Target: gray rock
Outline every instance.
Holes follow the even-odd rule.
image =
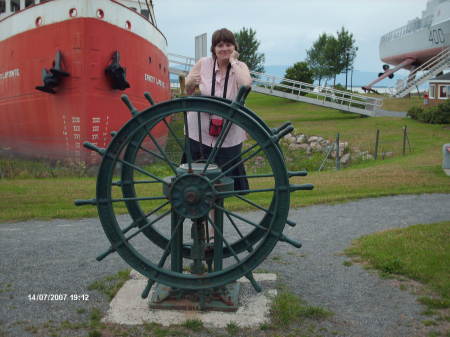
[[[299,144],[299,148],[303,150],[309,152],[307,151],[311,151],[311,146],[309,144],[305,143],[301,144]]]
[[[317,142],[314,142],[310,143],[311,148],[313,152],[318,152],[322,151],[322,146]]]
[[[340,142],[339,145],[340,150],[343,149],[347,149],[349,146],[348,142]]]
[[[284,138],[288,144],[292,144],[296,142],[296,137],[291,135],[292,134],[289,134],[284,137]]]
[[[291,150],[296,150],[301,149],[303,144],[291,143],[290,145],[289,143],[288,149]]]
[[[298,136],[297,139],[297,143],[302,144],[307,142],[307,137],[303,134],[302,134]]]
[[[346,165],[350,162],[351,156],[351,154],[349,153],[344,154],[341,158],[340,161],[342,165]]]

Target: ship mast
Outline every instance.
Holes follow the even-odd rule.
[[[146,5],[149,12],[149,19],[156,27],[156,22],[154,12],[153,5],[153,1],[151,0],[145,0]]]

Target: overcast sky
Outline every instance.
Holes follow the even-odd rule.
[[[280,0],[276,1],[264,0],[154,0],[155,13],[158,26],[168,40],[169,52],[194,57],[194,36],[204,33],[208,33],[208,44],[210,43],[211,35],[216,29],[225,27],[235,32],[244,27],[256,29],[256,37],[261,42],[259,51],[265,53],[266,65],[291,65],[296,62],[305,60],[306,51],[322,32],[334,34],[343,26],[353,34],[359,49],[355,63],[355,69],[363,71],[379,71],[382,64],[379,59],[378,46],[380,37],[385,33],[406,24],[408,20],[421,16],[421,12],[425,9],[427,0]]]

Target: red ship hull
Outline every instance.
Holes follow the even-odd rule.
[[[83,148],[82,143],[88,141],[105,148],[111,139],[110,132],[119,130],[132,116],[120,99],[121,94],[126,93],[137,108],[142,109],[150,105],[143,96],[144,91],[150,92],[156,103],[170,98],[169,70],[167,57],[160,49],[140,36],[124,29],[95,18],[77,18],[35,28],[13,36],[0,42],[0,150],[29,157],[78,160],[89,162],[98,161],[97,155]],[[57,50],[62,52],[64,71],[70,73],[55,90],[55,95],[36,90],[36,86],[42,85],[41,73],[43,68],[51,68]],[[116,51],[120,51],[120,63],[126,70],[126,79],[130,84],[130,88],[123,91],[111,89],[111,85],[105,74],[105,69],[111,62],[112,56]],[[163,142],[168,132],[161,124],[154,131],[156,138]]]

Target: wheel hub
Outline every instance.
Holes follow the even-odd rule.
[[[174,211],[186,218],[194,219],[206,216],[214,204],[214,198],[215,190],[207,177],[195,174],[186,174],[175,179],[170,188],[169,195]]]

